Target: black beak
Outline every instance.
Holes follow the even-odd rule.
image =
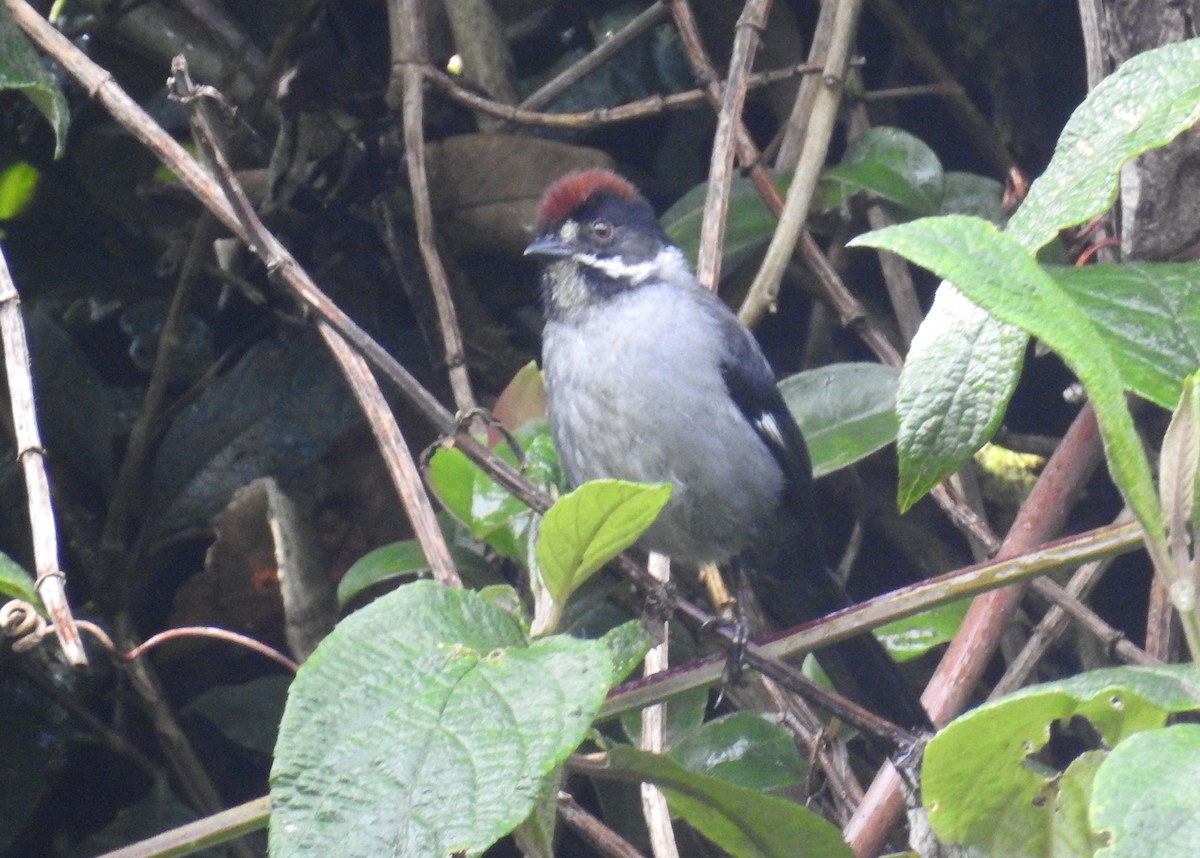
[[[569,256],[573,253],[572,249],[558,237],[550,232],[535,239],[524,251],[524,255],[554,259],[563,258]]]

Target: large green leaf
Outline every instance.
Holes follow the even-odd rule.
[[[1000,322],[946,283],[937,292],[932,308],[913,339],[899,382],[896,401],[899,418],[898,451],[899,464],[898,505],[902,512],[957,469],[991,438],[1003,417],[1005,407],[1019,378],[1027,335],[1017,327]]]
[[[1002,321],[1017,326],[1045,341],[1081,379],[1094,406],[1111,474],[1147,534],[1148,548],[1162,561],[1163,540],[1161,512],[1146,456],[1126,402],[1121,379],[1111,352],[1084,310],[1061,290],[1024,247],[986,221],[962,216],[944,216],[891,227],[856,239],[856,243],[892,250],[954,283],[957,288]]]
[[[1144,152],[1165,145],[1200,119],[1200,38],[1162,46],[1129,59],[1091,91],[1084,103],[1072,114],[1058,140],[1055,153],[1045,173],[1034,182],[1026,199],[1010,220],[1006,230],[1028,248],[1036,251],[1055,237],[1060,230],[1084,222],[1105,210],[1115,198],[1120,167],[1128,160]]]
[[[1130,59],[1093,90],[1068,121],[1046,173],[1032,184],[1029,195],[1005,228],[1030,252],[1053,240],[1059,230],[1083,222],[1105,210],[1114,198],[1120,166],[1132,157],[1167,143],[1200,118],[1200,39],[1158,48]],[[898,400],[902,478],[901,505],[938,482],[930,477],[951,473],[974,452],[967,444],[988,441],[1000,421],[1020,369],[1026,339],[980,311],[972,320],[951,302],[935,302],[922,327],[931,329],[923,348],[914,347],[908,355]],[[928,425],[941,424],[939,434],[959,445],[926,466],[920,459],[929,449],[925,443],[907,438],[909,432],[920,432],[929,439]],[[942,396],[905,396],[906,387],[917,393],[922,383],[936,384]],[[989,386],[982,399],[968,404],[960,393]],[[909,465],[922,474],[903,477],[905,447],[910,451]],[[979,349],[981,341],[993,347]]]
[[[861,363],[842,363],[802,372],[782,380],[779,387],[786,404],[804,433],[815,476],[822,476],[858,461],[895,440],[897,429],[895,399],[898,370],[881,364]]]
[[[1057,850],[1063,806],[1059,795],[1061,773],[1048,764],[1045,749],[1051,738],[1051,727],[1082,719],[1104,747],[1111,747],[1137,732],[1161,727],[1171,714],[1200,708],[1200,674],[1193,665],[1102,669],[1022,690],[1006,698],[982,706],[956,719],[929,742],[922,763],[922,795],[933,829],[944,841],[974,846],[986,855],[1014,857],[1077,854]]]
[[[1128,389],[1168,410],[1174,408],[1179,399],[1183,379],[1200,368],[1200,264],[1133,264],[1046,268],[1054,280],[1086,313],[1098,332],[1109,345],[1123,382]]]
[[[460,851],[476,855],[530,815],[543,780],[584,737],[609,688],[618,679],[607,643],[556,636],[530,642],[512,616],[477,594],[420,580],[382,597],[342,621],[302,666],[290,690],[271,776],[271,856],[438,856]]]

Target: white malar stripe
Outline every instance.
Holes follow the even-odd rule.
[[[580,253],[578,257],[579,263],[598,270],[614,279],[627,279],[633,284],[639,284],[651,277],[657,269],[656,259],[638,263],[630,264],[623,261],[618,257],[601,258],[593,254]]]
[[[680,250],[673,246],[669,245],[662,248],[654,258],[638,263],[627,263],[619,257],[602,257],[588,253],[579,253],[576,257],[580,264],[596,269],[613,279],[627,279],[631,285],[639,285],[653,277],[671,282],[690,277],[686,262]]]

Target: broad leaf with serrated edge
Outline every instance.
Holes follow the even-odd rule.
[[[582,741],[616,676],[608,644],[554,635],[531,643],[512,616],[477,594],[420,581],[386,595],[343,620],[302,666],[290,690],[271,776],[271,856],[337,855],[341,858],[447,855],[460,850],[476,855],[527,818],[544,779]]]

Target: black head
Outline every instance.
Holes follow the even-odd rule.
[[[673,262],[679,255],[663,233],[648,202],[626,181],[610,171],[597,169],[573,173],[561,179],[549,188],[538,207],[537,238],[524,252],[542,258],[547,266],[544,286],[550,311],[590,303],[664,275],[663,266],[669,262],[672,271],[679,266]]]

